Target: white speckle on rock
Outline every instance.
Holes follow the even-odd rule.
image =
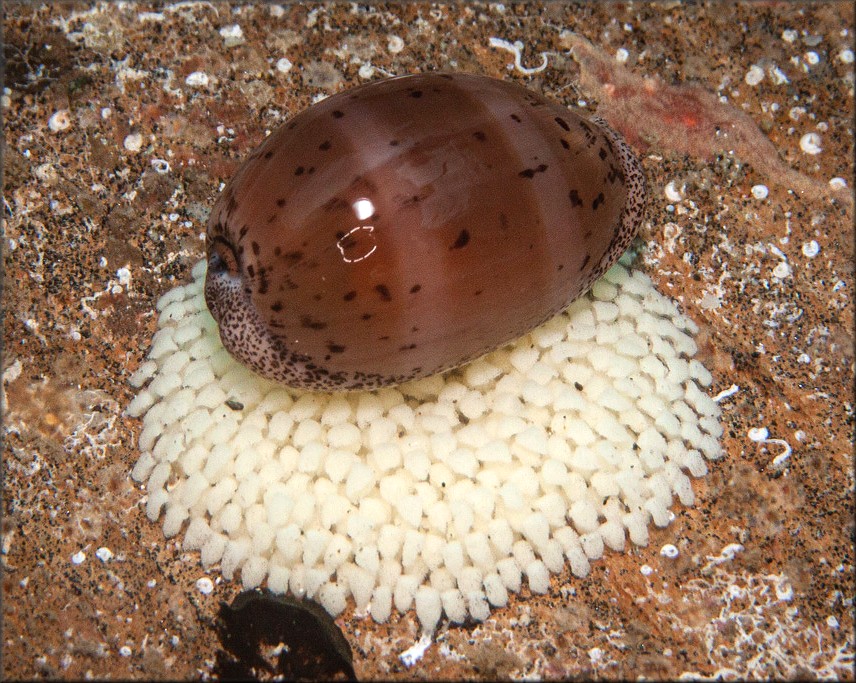
[[[786,75],[784,73],[779,67],[775,65],[768,69],[768,73],[773,81],[775,85],[789,84],[790,82]]]
[[[22,365],[20,359],[16,359],[15,362],[8,367],[3,371],[2,380],[5,385],[15,381],[20,375],[22,371]]]
[[[757,428],[750,428],[747,435],[749,439],[755,442],[762,442],[767,439],[769,435],[769,430],[765,427],[761,427]]]
[[[522,65],[522,52],[524,48],[524,43],[518,40],[513,43],[497,37],[490,37],[489,42],[490,46],[508,51],[515,55],[514,63],[507,66],[508,70],[516,69],[522,73],[527,75],[531,75],[539,72],[545,70],[548,64],[547,52],[541,52],[541,64],[536,67],[527,68]]]
[[[204,72],[200,71],[196,71],[191,73],[186,77],[185,82],[188,85],[192,87],[206,87],[209,83],[209,76]]]
[[[769,190],[767,186],[762,184],[757,184],[759,185],[755,185],[751,188],[751,192],[754,198],[760,200],[766,199],[769,193]]]
[[[670,559],[678,558],[679,552],[678,548],[672,544],[666,544],[661,547],[660,552],[661,555]]]
[[[122,646],[119,650],[119,655],[123,657],[127,657],[131,656],[132,652],[131,648],[127,646]]]
[[[78,565],[84,562],[86,558],[86,554],[81,550],[74,554],[71,558],[71,562],[76,565]]]
[[[361,78],[366,79],[370,79],[374,75],[375,71],[374,67],[370,63],[365,63],[359,68],[358,74]]]
[[[813,51],[808,51],[804,56],[804,59],[811,67],[816,65],[821,61],[817,53]]]
[[[667,199],[671,202],[677,203],[683,199],[683,195],[682,191],[677,188],[674,181],[670,181],[664,188],[664,193]]]
[[[202,577],[196,581],[196,587],[199,592],[205,595],[208,595],[212,593],[214,589],[214,585],[212,580],[207,577]]]
[[[821,143],[822,141],[820,135],[811,131],[802,136],[800,140],[800,147],[805,154],[816,155],[822,151]]]
[[[842,189],[847,187],[847,182],[844,178],[840,177],[835,177],[829,180],[829,186],[834,189]]]
[[[404,48],[405,44],[402,38],[396,35],[390,35],[387,46],[388,51],[393,54],[397,54],[401,52]]]
[[[126,150],[130,152],[138,152],[142,148],[143,140],[142,133],[136,132],[126,136],[123,142],[123,145]]]
[[[744,546],[738,543],[731,543],[723,547],[718,556],[707,556],[708,563],[705,567],[705,569],[730,561],[736,556],[736,554],[744,550]]]
[[[786,578],[782,576],[775,584],[775,592],[778,599],[789,603],[794,597],[794,592],[793,588]]]
[[[244,41],[244,35],[241,28],[237,23],[232,25],[223,27],[219,30],[219,34],[224,38],[225,48],[233,47],[242,44]]]
[[[819,254],[820,250],[820,247],[816,240],[812,240],[807,242],[802,245],[802,254],[808,258],[813,258]]]
[[[654,572],[653,568],[646,564],[643,564],[640,568],[640,573],[645,576],[649,576]]]
[[[791,271],[789,264],[785,261],[780,261],[780,263],[775,266],[772,272],[775,277],[782,279],[787,277],[790,275]]]
[[[832,629],[838,629],[840,625],[838,619],[833,615],[829,615],[826,620],[827,625]]]
[[[796,31],[792,29],[785,29],[782,34],[782,40],[787,43],[793,43],[797,39],[798,35]]]
[[[844,48],[838,55],[839,60],[846,64],[852,64],[854,61],[854,51],[848,48]]]
[[[589,650],[588,653],[591,662],[595,663],[601,660],[603,656],[603,650],[598,647],[594,647]]]
[[[137,20],[141,22],[160,22],[164,21],[165,17],[163,13],[159,12],[140,12],[137,16]]]
[[[68,110],[59,110],[52,115],[48,121],[48,125],[51,131],[56,132],[60,132],[68,129],[71,125],[71,119]]]
[[[745,75],[744,80],[749,86],[756,86],[764,79],[765,73],[763,68],[756,64],[757,65],[752,65]]]
[[[163,159],[156,158],[151,160],[151,165],[154,169],[156,173],[163,175],[169,172],[171,168],[169,162]]]
[[[624,48],[619,48],[616,52],[615,57],[616,61],[623,64],[626,63],[629,57],[629,52]]]
[[[276,69],[281,73],[288,73],[292,69],[293,65],[291,61],[288,58],[284,57],[278,60],[276,64]]]
[[[35,172],[36,177],[42,182],[53,183],[59,178],[55,168],[50,163],[44,163],[36,167]]]
[[[112,559],[114,556],[112,552],[109,548],[105,547],[99,547],[95,553],[98,559],[105,563]]]
[[[399,659],[408,669],[418,662],[424,655],[431,643],[432,639],[430,634],[423,634],[415,644],[400,654]]]

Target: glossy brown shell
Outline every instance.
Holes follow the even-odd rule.
[[[457,366],[516,338],[563,309],[583,292],[623,253],[636,231],[644,201],[644,178],[637,160],[625,142],[600,120],[589,120],[518,85],[477,75],[431,73],[382,80],[332,96],[309,108],[275,131],[242,165],[213,208],[208,227],[209,266],[205,294],[227,350],[262,375],[289,385],[312,389],[359,389],[395,384]]]

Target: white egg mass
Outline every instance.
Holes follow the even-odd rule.
[[[238,364],[223,348],[203,298],[206,262],[194,267],[192,284],[175,288],[160,299],[158,328],[147,358],[130,380],[138,392],[126,412],[143,418],[133,479],[147,484],[146,512],[152,521],[161,518],[167,538],[183,533],[183,549],[198,550],[204,567],[218,564],[225,579],[239,575],[244,588],[260,586],[313,599],[337,616],[352,599],[358,612],[384,623],[392,613],[414,609],[426,633],[434,630],[443,616],[453,622],[484,619],[525,585],[534,593],[548,592],[550,575],[568,565],[575,576],[584,578],[606,547],[620,552],[627,543],[647,545],[649,524],[667,527],[675,498],[687,507],[695,502],[690,478],[706,474],[706,461],[721,457],[719,407],[706,393],[712,376],[694,356],[696,325],[654,289],[649,277],[631,268],[626,257],[568,309],[521,338],[461,368],[393,388],[343,393],[319,393],[281,387]]]

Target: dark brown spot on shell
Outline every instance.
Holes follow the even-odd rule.
[[[451,250],[463,248],[469,243],[470,239],[470,234],[468,230],[464,229],[459,234],[455,242],[450,247]]]
[[[327,328],[327,323],[322,321],[314,320],[311,316],[307,315],[303,315],[300,319],[301,327],[315,330],[319,330]]]
[[[387,302],[392,300],[390,292],[387,286],[383,284],[375,285],[375,290],[380,296],[381,300]]]
[[[542,173],[547,170],[548,166],[545,164],[541,164],[534,168],[529,168],[522,171],[517,174],[521,177],[529,179],[533,178],[537,173]]]

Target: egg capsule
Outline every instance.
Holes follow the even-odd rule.
[[[425,73],[382,80],[334,95],[306,109],[271,134],[243,163],[213,206],[207,230],[208,270],[204,294],[226,350],[263,376],[290,386],[314,390],[367,389],[396,384],[459,366],[525,333],[569,305],[618,259],[634,237],[643,212],[646,185],[640,163],[624,140],[599,119],[589,119],[516,84],[472,74]]]

